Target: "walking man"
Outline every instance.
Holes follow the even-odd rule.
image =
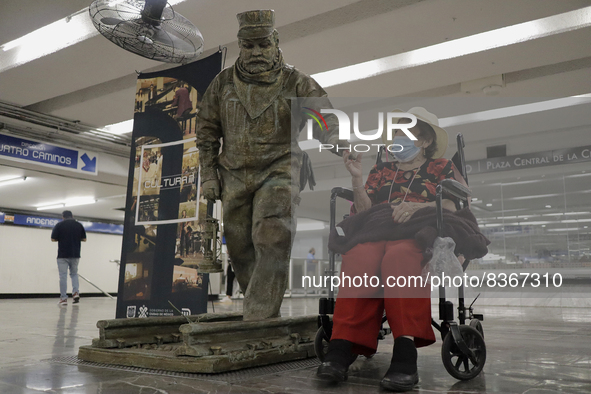
[[[81,241],[86,242],[86,233],[84,227],[74,219],[71,211],[65,210],[62,214],[63,220],[55,225],[52,231],[51,238],[52,242],[58,242],[58,252],[57,261],[59,273],[60,296],[59,305],[67,305],[67,274],[69,268],[72,285],[72,294],[74,303],[78,303],[80,298],[79,291],[78,265],[80,257]]]

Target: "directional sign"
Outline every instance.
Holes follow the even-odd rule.
[[[38,216],[15,214],[11,220],[5,220],[4,213],[0,213],[0,223],[4,223],[5,221],[10,222],[15,225],[49,228],[53,228],[61,219]],[[123,225],[97,222],[83,221],[79,221],[83,226],[87,232],[123,235]]]
[[[466,162],[467,173],[470,174],[494,172],[558,165],[591,161],[591,146],[580,146],[582,147],[568,148],[510,156],[475,160]]]
[[[0,133],[0,158],[16,161],[63,169],[94,175],[98,175],[98,154],[90,151],[74,149],[59,146],[12,136]]]

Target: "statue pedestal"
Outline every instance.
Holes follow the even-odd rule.
[[[219,373],[282,362],[315,357],[314,340],[317,329],[317,316],[289,317],[268,319],[260,321],[242,321],[242,314],[204,314],[185,317],[165,317],[104,320],[96,323],[99,330],[99,338],[93,340],[93,345],[80,347],[78,357],[83,360],[101,363],[194,373]]]

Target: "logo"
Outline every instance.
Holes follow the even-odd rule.
[[[304,113],[312,118],[307,120],[307,140],[314,140],[313,131],[315,121],[321,131],[328,131],[328,126],[326,121],[322,114],[331,114],[335,116],[338,122],[339,140],[349,142],[352,137],[351,127],[353,129],[353,133],[357,140],[366,141],[376,141],[381,142],[384,131],[386,132],[386,139],[391,142],[397,130],[401,131],[412,141],[418,140],[409,129],[413,128],[417,123],[417,119],[415,115],[409,113],[389,112],[378,112],[378,129],[362,132],[359,127],[359,112],[353,112],[353,123],[350,119],[348,114],[343,111],[335,109],[320,109],[320,112],[308,107],[304,107]],[[358,152],[368,152],[374,145],[378,149],[383,146],[391,153],[401,152],[404,146],[397,144],[393,144],[387,145],[382,143],[374,144],[362,144],[350,144],[345,146],[330,144],[320,144],[319,151],[335,149],[338,150],[346,150]],[[408,123],[396,123],[403,118],[410,120]],[[384,115],[387,119],[384,123]]]
[[[191,314],[191,310],[187,308],[183,308],[182,307],[181,312],[184,316],[190,316]]]
[[[316,122],[322,131],[323,128],[321,123],[320,120],[321,119],[324,125],[324,131],[328,131],[328,127],[326,122],[323,116],[317,111],[311,108],[307,107],[302,107],[307,110],[308,110],[308,112],[304,111],[304,113],[312,117]],[[313,139],[311,138],[312,128],[312,123],[310,118],[308,121],[308,139]]]
[[[136,307],[135,305],[133,306],[128,306],[127,308],[127,312],[126,317],[129,318],[134,318],[136,315]]]
[[[148,316],[148,309],[145,305],[141,305],[143,306],[139,308],[139,313],[138,317],[141,318],[147,318]]]

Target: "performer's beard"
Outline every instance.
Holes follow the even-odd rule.
[[[247,72],[252,74],[256,74],[271,70],[274,64],[274,59],[269,60],[263,57],[249,58],[248,61],[241,59],[242,65]]]

